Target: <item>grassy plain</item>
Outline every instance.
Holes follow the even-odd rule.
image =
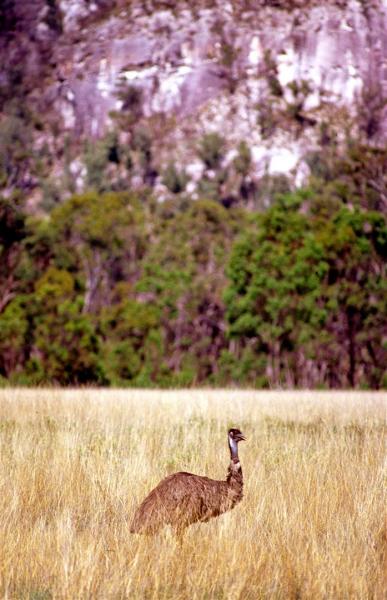
[[[386,394],[352,393],[213,391],[1,390],[0,399],[0,598],[38,600],[65,599],[246,599],[381,599],[386,597],[387,547],[386,498]],[[129,535],[129,523],[136,505],[162,477],[177,470],[184,470],[224,479],[229,461],[225,430],[229,425],[240,427],[248,439],[239,448],[245,479],[245,498],[234,510],[206,524],[197,524],[188,529],[181,548],[168,530],[154,539]]]

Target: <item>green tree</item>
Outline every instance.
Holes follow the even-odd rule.
[[[387,208],[387,148],[374,147],[349,139],[344,148],[339,148],[335,137],[326,124],[323,128],[324,151],[307,153],[306,160],[316,181],[314,181],[314,186],[319,188],[322,195],[333,194],[343,202],[367,210],[385,212]]]
[[[158,307],[163,333],[167,367],[170,372],[170,381],[172,385],[181,382],[187,384],[204,381],[212,377],[218,368],[217,363],[221,351],[225,345],[222,292],[225,281],[223,267],[227,258],[232,239],[240,222],[240,213],[226,210],[216,202],[200,200],[191,204],[185,212],[175,214],[168,220],[158,236],[158,240],[150,250],[144,262],[144,273],[137,286],[138,292],[143,294]]]
[[[33,316],[34,330],[33,350],[26,368],[27,373],[36,381],[59,383],[63,385],[75,385],[91,383],[100,384],[107,382],[99,356],[99,341],[92,321],[89,316],[82,313],[82,299],[76,297],[75,283],[71,274],[66,271],[50,267],[35,284],[34,304],[31,311]]]
[[[26,216],[24,210],[23,203],[17,195],[10,199],[0,197],[0,314],[12,299],[21,286],[21,282],[18,276],[18,268],[21,262],[23,254],[23,242],[26,236]]]
[[[120,144],[117,132],[113,130],[108,132],[101,140],[86,143],[84,158],[87,174],[86,182],[88,187],[99,193],[122,190],[127,189],[129,182],[129,177],[132,167],[132,162],[130,149]]]
[[[25,306],[26,298],[19,296],[9,302],[5,308],[0,314],[0,375],[9,379],[13,374],[22,372],[26,356],[28,346],[27,339],[27,334],[29,330],[28,314]]]
[[[382,346],[383,331],[386,331],[386,304],[384,260],[386,249],[386,226],[384,218],[378,213],[354,211],[341,207],[328,216],[320,213],[321,204],[313,193],[297,193],[282,197],[265,213],[259,216],[255,228],[246,234],[234,245],[228,269],[229,283],[225,295],[229,336],[237,342],[237,350],[242,357],[245,348],[253,349],[261,368],[260,376],[266,375],[269,385],[327,385],[335,387],[362,385],[380,386],[382,382],[385,353]],[[265,365],[260,358],[265,355],[267,360]]]
[[[84,289],[84,298],[83,309],[84,313],[96,311],[108,301],[116,282],[120,280],[134,281],[138,276],[140,259],[145,250],[146,237],[145,214],[140,200],[132,194],[124,193],[113,193],[99,194],[92,192],[87,194],[74,196],[52,212],[51,222],[57,233],[58,246],[57,253],[57,263],[79,273]]]
[[[187,174],[183,171],[179,172],[176,168],[174,163],[170,162],[164,172],[162,181],[165,186],[174,194],[178,194],[183,192],[189,180]]]
[[[215,170],[219,167],[222,160],[224,156],[225,144],[225,140],[218,133],[215,132],[206,134],[201,138],[199,146],[198,153],[207,168]]]
[[[318,232],[329,267],[324,288],[324,292],[330,312],[327,322],[327,329],[336,342],[336,358],[346,376],[345,384],[353,387],[359,385],[378,387],[382,385],[387,357],[387,288],[385,267],[387,255],[387,233],[386,220],[380,213],[369,211],[353,210],[343,207],[333,217],[324,229]],[[330,385],[339,383],[337,372],[337,361],[330,365],[331,377]]]
[[[0,123],[0,187],[7,187],[14,190],[18,188],[23,189],[26,185],[26,179],[29,179],[28,172],[31,167],[32,153],[32,135],[31,130],[22,114],[12,111],[12,113],[5,116]]]
[[[153,385],[157,379],[162,359],[162,342],[159,327],[159,312],[156,306],[147,302],[141,302],[135,299],[132,288],[123,282],[116,286],[112,305],[104,308],[101,312],[99,319],[99,328],[101,332],[103,341],[102,353],[110,382],[114,385],[142,384]]]

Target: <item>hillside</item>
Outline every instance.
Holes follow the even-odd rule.
[[[81,191],[94,179],[90,171],[104,168],[102,157],[95,157],[95,140],[107,139],[125,148],[125,160],[108,164],[109,177],[132,186],[152,185],[161,199],[169,193],[162,176],[171,163],[178,172],[183,170],[189,193],[195,196],[199,182],[206,174],[197,149],[202,135],[217,132],[224,140],[220,165],[225,169],[231,164],[241,142],[248,144],[252,160],[248,178],[251,189],[266,175],[281,175],[297,185],[304,182],[315,166],[315,157],[333,137],[341,139],[347,130],[377,147],[385,143],[387,131],[386,8],[384,1],[332,1],[327,2],[274,0],[217,2],[213,0],[199,2],[102,0],[94,2],[67,0],[6,0],[2,5],[1,57],[2,137],[19,140],[24,150],[33,150],[33,156],[1,156],[2,171],[13,171],[4,183],[8,194],[16,186],[27,189],[34,207],[44,197],[48,206],[74,190]],[[232,202],[236,193],[236,179],[228,174],[219,186],[221,196]],[[92,139],[93,158],[84,147]]]

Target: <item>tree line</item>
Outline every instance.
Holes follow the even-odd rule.
[[[159,203],[148,185],[138,190],[104,190],[97,184],[58,203],[48,213],[30,214],[26,207],[26,196],[20,191],[0,200],[0,379],[3,384],[36,385],[53,384],[72,385],[154,386],[229,385],[263,387],[376,388],[387,387],[386,261],[387,232],[384,182],[380,174],[386,157],[384,152],[354,144],[343,155],[311,157],[312,175],[305,188],[273,193],[268,208],[256,208],[241,192],[231,204],[220,202],[214,190],[210,194],[206,178],[198,200],[187,199],[177,172],[172,166],[166,171],[171,195]],[[216,162],[213,139],[208,151],[207,162]],[[248,151],[241,146],[239,156],[248,161]],[[246,185],[242,163],[240,186]]]

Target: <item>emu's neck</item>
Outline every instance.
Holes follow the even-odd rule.
[[[233,506],[242,499],[243,491],[243,475],[241,466],[238,455],[238,445],[236,441],[229,436],[229,440],[228,440],[230,452],[230,456],[231,460],[228,468],[228,472],[226,480],[232,497],[232,506]]]
[[[233,488],[241,494],[243,485],[243,475],[241,466],[238,455],[238,445],[235,440],[229,437],[230,461],[227,477],[227,484]]]
[[[228,496],[230,503],[230,508],[233,508],[236,504],[242,500],[243,494],[243,475],[241,465],[238,458],[232,458],[229,465],[228,472],[226,480],[228,489]]]
[[[232,460],[239,460],[238,455],[238,445],[236,441],[232,438],[229,435],[228,442],[230,451],[231,459]]]

